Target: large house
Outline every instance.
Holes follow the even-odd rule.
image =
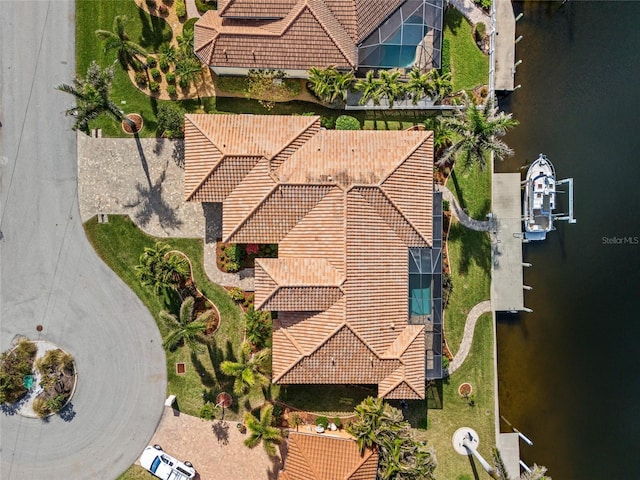
[[[433,190],[433,133],[428,131],[351,131],[323,130],[318,116],[270,116],[187,114],[185,124],[185,193],[187,201],[222,202],[222,240],[237,243],[278,243],[278,258],[257,258],[255,270],[255,308],[277,312],[273,333],[273,382],[283,384],[377,384],[378,396],[390,399],[421,399],[425,397],[425,379],[441,377],[441,199]]]
[[[439,68],[441,58],[443,12],[444,0],[218,0],[218,10],[207,12],[195,25],[194,49],[197,56],[218,75],[245,75],[251,69],[284,70],[289,76],[305,78],[310,68],[334,66],[343,70],[390,68],[407,68],[416,65],[423,69]]]

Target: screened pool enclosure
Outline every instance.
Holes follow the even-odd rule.
[[[363,68],[409,68],[417,66],[424,70],[441,67],[442,28],[444,0],[408,0],[359,45],[359,66]]]

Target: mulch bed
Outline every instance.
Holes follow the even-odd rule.
[[[129,134],[133,134],[137,133],[142,129],[143,125],[143,121],[142,117],[138,114],[134,113],[126,114],[126,118],[122,122],[122,127],[125,132]],[[128,119],[132,121],[134,125],[131,125],[126,119]]]
[[[469,396],[472,392],[472,387],[470,383],[463,383],[459,386],[458,391],[459,395],[465,397]]]

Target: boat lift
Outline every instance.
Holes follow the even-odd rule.
[[[562,213],[558,214],[554,214],[553,217],[555,220],[559,220],[568,221],[568,223],[573,224],[577,222],[573,215],[573,204],[574,206],[573,198],[573,178],[567,178],[556,182],[556,185],[568,184],[569,188],[569,196],[568,201],[569,213],[567,214]],[[558,191],[555,193],[564,193]]]

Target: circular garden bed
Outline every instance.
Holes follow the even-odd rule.
[[[458,391],[459,395],[463,397],[467,397],[471,394],[473,390],[471,384],[469,383],[463,383],[459,386]]]

